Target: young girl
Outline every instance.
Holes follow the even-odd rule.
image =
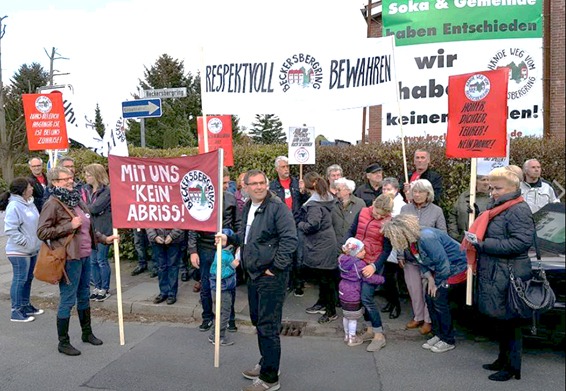
[[[363,277],[362,269],[368,265],[362,260],[366,253],[364,249],[364,244],[360,240],[350,237],[342,248],[345,253],[339,256],[338,261],[341,278],[339,285],[339,295],[343,313],[343,322],[345,334],[344,340],[349,347],[360,345],[364,342],[362,338],[356,335],[357,319],[361,318],[363,314],[363,308],[361,302],[361,285],[362,279],[368,283],[377,285],[385,283],[384,277],[378,274],[374,274],[368,278]]]

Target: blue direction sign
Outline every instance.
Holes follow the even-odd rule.
[[[122,108],[123,118],[136,118],[159,117],[162,115],[161,99],[137,99],[139,100],[128,101],[122,102]]]

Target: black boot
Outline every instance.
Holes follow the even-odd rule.
[[[389,317],[391,319],[395,319],[399,317],[401,312],[401,307],[399,302],[395,303],[397,304],[394,304],[390,312]]]
[[[381,312],[384,313],[391,312],[394,306],[391,302],[388,302],[385,306],[381,308]]]
[[[90,308],[82,310],[78,310],[78,314],[82,331],[82,341],[87,342],[93,345],[102,345],[103,343],[102,341],[94,336],[92,332],[91,323],[91,315]]]
[[[498,358],[497,360],[492,363],[482,365],[482,368],[487,370],[494,371],[500,371],[507,367],[505,361]]]
[[[69,325],[70,318],[57,318],[57,328],[59,344],[58,347],[58,351],[63,354],[71,356],[77,356],[82,353],[71,345],[68,333]]]
[[[514,377],[515,377],[516,381],[521,379],[521,374],[519,370],[505,369],[502,370],[497,372],[489,376],[488,377],[489,380],[496,381],[507,381]]]

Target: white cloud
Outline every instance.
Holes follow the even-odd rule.
[[[340,0],[322,2],[303,0],[289,0],[281,2],[252,0],[234,1],[225,0],[180,2],[171,0],[88,1],[82,2],[55,0],[46,5],[34,0],[24,9],[13,6],[4,22],[7,27],[2,43],[3,80],[5,85],[23,63],[38,62],[49,71],[49,61],[44,51],[56,47],[59,54],[70,59],[55,61],[55,70],[71,75],[55,77],[56,84],[69,83],[75,87],[75,102],[88,116],[93,116],[95,105],[99,103],[104,120],[110,125],[121,115],[121,102],[130,99],[143,76],[144,66],[149,67],[164,53],[184,61],[186,70],[195,74],[199,66],[201,45],[226,38],[239,40],[242,45],[256,45],[259,51],[265,45],[274,45],[287,39],[328,40],[346,37],[365,37],[366,29],[365,22],[360,12],[364,2]],[[317,134],[323,134],[330,139],[337,138],[354,142],[360,138],[362,118],[361,109],[313,114],[276,113],[282,120],[284,127],[306,124],[315,127]],[[242,125],[250,127],[254,116],[240,115]],[[37,10],[29,10],[33,6],[37,6]]]

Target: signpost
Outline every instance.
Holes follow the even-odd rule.
[[[159,98],[163,99],[168,98],[181,98],[187,96],[187,87],[181,87],[179,88],[170,88],[160,89],[144,90],[145,98]]]
[[[122,102],[122,108],[123,118],[146,118],[161,117],[162,113],[161,103],[161,99],[141,99],[130,101]]]

